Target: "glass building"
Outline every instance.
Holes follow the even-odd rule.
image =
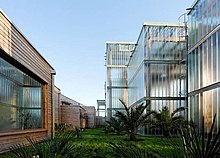
[[[220,0],[196,0],[188,13],[188,36],[186,26],[177,24],[147,23],[143,26],[136,45],[132,45],[131,49],[128,49],[126,59],[119,57],[114,57],[114,63],[119,63],[122,59],[125,63],[119,68],[110,64],[113,52],[111,55],[112,47],[116,48],[116,52],[120,49],[120,45],[116,43],[107,44],[107,93],[107,107],[111,108],[120,107],[119,98],[123,100],[130,106],[144,102],[149,101],[151,110],[158,110],[167,105],[171,111],[180,106],[187,106],[186,112],[189,120],[193,120],[196,124],[202,127],[203,115],[204,117],[204,125],[206,134],[209,130],[215,113],[217,117],[214,128],[216,132],[220,129],[220,45]],[[114,87],[118,80],[120,83],[119,88]],[[147,133],[152,133],[152,131],[147,131]],[[188,70],[186,74],[186,69]]]
[[[202,125],[202,119],[204,115],[204,122],[205,132],[209,131],[213,118],[216,113],[217,119],[215,128],[216,132],[220,127],[220,24],[220,0],[196,0],[188,14],[189,30],[189,38],[188,65],[189,69],[188,70],[189,82],[188,86],[189,104],[189,118],[196,122],[201,128]]]
[[[137,43],[107,43],[106,63],[107,71],[107,91],[106,96],[107,114],[107,118],[113,116],[115,110],[119,110],[123,108],[119,100],[122,99],[128,106],[132,106],[133,104],[137,104],[148,101],[150,104],[150,110],[159,110],[164,106],[168,106],[171,112],[181,106],[185,106],[186,94],[186,54],[187,56],[185,33],[186,29],[185,25],[164,23],[144,23],[140,34]],[[147,131],[149,134],[151,131]]]
[[[171,112],[177,108],[185,105],[186,95],[186,65],[186,46],[185,31],[186,29],[184,25],[164,23],[144,23],[135,48],[131,56],[130,61],[128,65],[128,101],[130,106],[144,102],[149,102],[149,106],[150,110],[155,110],[157,111],[163,107],[167,105]],[[145,131],[145,133],[152,133],[152,131]]]
[[[127,42],[107,42],[106,45],[106,65],[107,71],[106,92],[106,114],[108,120],[111,117],[115,114],[115,111],[123,109],[123,106],[119,100],[119,99],[123,100],[127,105],[128,103],[128,76],[127,72],[128,64],[131,55],[135,45],[135,43]]]

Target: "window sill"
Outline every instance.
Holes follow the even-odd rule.
[[[15,135],[25,134],[32,133],[45,132],[49,131],[46,129],[30,129],[26,130],[16,130],[10,131],[0,132],[0,137],[8,136]]]

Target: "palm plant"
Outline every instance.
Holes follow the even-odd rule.
[[[10,146],[10,150],[13,154],[13,156],[14,157],[10,156],[11,158],[15,157],[16,158],[33,158],[31,157],[36,156],[31,152],[26,148],[25,149],[25,145],[23,144],[17,144],[13,145],[11,148]]]
[[[79,127],[75,127],[76,138],[78,139],[82,138],[82,133],[80,128]]]
[[[63,133],[67,132],[71,125],[69,125],[65,123],[61,123],[57,124],[56,122],[55,126],[55,130],[59,133]]]
[[[78,147],[76,148],[71,142],[71,140],[73,140],[75,136],[71,133],[64,133],[61,135],[56,136],[53,140],[45,140],[45,141],[40,143],[36,140],[32,138],[27,138],[28,141],[31,145],[31,150],[27,150],[25,147],[25,145],[13,145],[10,149],[14,156],[20,158],[20,157],[25,158],[32,158],[33,156],[43,158],[71,158],[83,156],[83,154],[86,154],[85,150],[83,153]]]
[[[122,131],[126,130],[125,129],[125,126],[121,119],[119,119],[115,117],[111,117],[109,121],[106,121],[107,127],[107,129],[111,129],[115,132],[117,133],[118,136]]]
[[[145,125],[147,122],[147,118],[153,113],[148,110],[146,112],[148,113],[144,113],[144,112],[147,108],[148,104],[146,104],[142,103],[141,105],[137,105],[132,107],[127,107],[125,103],[121,100],[120,101],[123,105],[125,109],[125,112],[119,111],[117,111],[115,116],[119,119],[124,123],[125,127],[130,133],[130,140],[132,141],[136,141],[136,135],[138,127]]]
[[[115,157],[132,158],[149,158],[147,157],[153,158],[157,158],[161,157],[160,155],[155,152],[149,150],[145,148],[141,148],[132,143],[130,144],[125,144],[121,142],[122,143],[118,144],[110,143],[110,145],[114,152],[115,156]]]
[[[181,130],[183,140],[185,148],[186,155],[194,157],[205,158],[219,158],[220,152],[220,130],[216,133],[214,133],[214,129],[216,116],[216,114],[213,119],[213,122],[210,130],[207,136],[209,137],[206,139],[205,140],[204,123],[204,116],[202,124],[203,126],[201,130],[200,130],[196,127],[194,123],[190,123],[189,126],[189,128]]]
[[[151,121],[151,128],[158,129],[160,129],[165,137],[170,137],[171,135],[171,131],[173,130],[177,130],[181,127],[180,126],[184,121],[185,120],[183,116],[177,115],[177,113],[178,113],[185,110],[185,108],[184,107],[180,107],[173,111],[174,112],[170,114],[170,112],[167,106],[166,106],[161,109],[163,110],[155,111],[153,112],[154,120]]]

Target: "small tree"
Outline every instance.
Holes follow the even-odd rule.
[[[108,127],[113,130],[113,131],[117,133],[118,136],[122,131],[126,130],[125,129],[125,126],[123,122],[121,122],[123,121],[115,117],[111,117],[109,121],[106,121],[107,127]]]
[[[171,132],[172,130],[176,130],[180,128],[180,126],[184,121],[185,120],[183,116],[180,116],[176,114],[178,113],[185,110],[185,108],[183,107],[178,108],[175,110],[170,115],[170,112],[167,106],[164,107],[161,109],[163,110],[155,111],[154,112],[153,111],[155,120],[153,120],[151,124],[152,124],[152,128],[156,128],[162,130],[163,134],[165,137],[169,137],[171,136]]]
[[[121,120],[124,124],[126,129],[130,132],[130,140],[132,141],[136,141],[136,135],[138,127],[145,125],[147,123],[147,119],[152,113],[153,112],[145,111],[148,112],[144,114],[144,112],[146,109],[148,105],[147,103],[145,106],[143,102],[141,105],[136,105],[131,107],[127,107],[125,103],[121,100],[120,101],[123,105],[125,109],[125,112],[117,111],[116,113],[116,117]]]

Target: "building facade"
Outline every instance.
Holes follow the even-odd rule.
[[[75,130],[76,126],[78,128],[86,128],[86,108],[85,110],[84,105],[72,99],[61,94],[60,99],[61,97],[61,105],[60,110],[61,108],[61,118],[60,123],[65,123],[69,125],[70,125],[70,130]]]
[[[139,36],[137,43],[128,46],[123,43],[123,47],[122,47],[120,43],[107,43],[107,91],[106,95],[107,117],[113,116],[110,112],[109,108],[116,110],[124,107],[120,103],[119,99],[122,99],[129,107],[135,104],[139,104],[146,101],[150,103],[149,110],[159,110],[164,106],[168,106],[171,112],[172,111],[181,106],[185,106],[186,94],[186,57],[187,53],[186,48],[186,42],[185,33],[186,29],[185,25],[162,23],[144,23]],[[124,57],[119,54],[126,54]],[[120,45],[123,49],[120,51]]]
[[[56,86],[54,86],[54,94],[53,101],[54,109],[53,107],[54,111],[54,122],[55,124],[59,124],[61,120],[61,90]]]
[[[101,116],[105,117],[106,113],[105,114],[106,108],[106,101],[104,100],[97,100],[97,116]]]
[[[210,130],[213,118],[216,114],[215,131],[217,132],[220,128],[220,56],[220,0],[196,0],[193,4],[191,8],[188,8],[188,28],[186,31],[186,26],[177,24],[159,24],[145,23],[139,36],[136,46],[134,46],[134,50],[130,55],[129,61],[125,70],[126,74],[124,78],[128,91],[126,91],[128,98],[124,99],[129,106],[146,101],[150,101],[150,109],[155,110],[161,109],[164,106],[168,106],[171,111],[180,106],[185,106],[186,110],[187,118],[193,121],[202,128],[203,117],[204,115],[204,125],[206,134]],[[117,106],[115,102],[114,103],[111,90],[110,92],[107,87],[106,102],[107,108],[111,105],[111,107]],[[107,73],[107,86],[111,86],[108,80],[112,78],[111,73]],[[107,42],[107,58],[111,59],[109,48]],[[112,69],[108,67],[109,60],[107,60],[107,72]],[[114,58],[116,64],[121,58]],[[115,77],[121,73],[116,72]],[[116,100],[124,98],[117,97]]]
[[[0,113],[0,152],[7,150],[12,145],[18,143],[26,143],[26,137],[33,137],[41,139],[46,137],[51,138],[53,135],[53,112],[52,108],[53,98],[53,91],[54,81],[53,76],[55,72],[51,66],[39,53],[13,24],[1,10],[0,13]]]
[[[83,106],[83,107],[86,111],[86,128],[95,128],[96,126],[96,110],[94,106]]]
[[[105,119],[108,119],[113,116],[117,110],[122,110],[124,106],[120,103],[119,99],[123,100],[127,105],[128,103],[128,77],[127,70],[130,57],[135,46],[135,43],[129,42],[107,42],[106,45],[106,66],[107,70],[106,89],[106,114],[107,118]]]
[[[149,105],[149,109],[159,111],[162,107],[167,106],[171,112],[179,107],[185,106],[186,94],[186,56],[187,52],[186,49],[186,45],[185,32],[186,28],[184,25],[169,23],[144,23],[135,48],[131,56],[128,66],[128,98],[129,106],[137,105],[146,101]],[[149,131],[149,130],[144,132],[150,134],[155,131]]]
[[[204,122],[205,132],[208,132],[215,114],[217,115],[216,122],[215,131],[220,130],[220,0],[196,0],[188,14],[189,34],[188,69],[189,82],[188,86],[189,104],[189,118],[196,122],[201,128],[202,124],[203,115],[204,117]]]
[[[128,77],[129,105],[142,102],[148,100],[150,101],[151,110],[156,110],[160,109],[164,106],[169,106],[172,110],[181,105],[182,103],[184,107],[186,84],[185,86],[186,69],[185,63],[186,53],[186,44],[184,35],[185,33],[185,25],[162,23],[144,23],[135,48],[128,65]]]

